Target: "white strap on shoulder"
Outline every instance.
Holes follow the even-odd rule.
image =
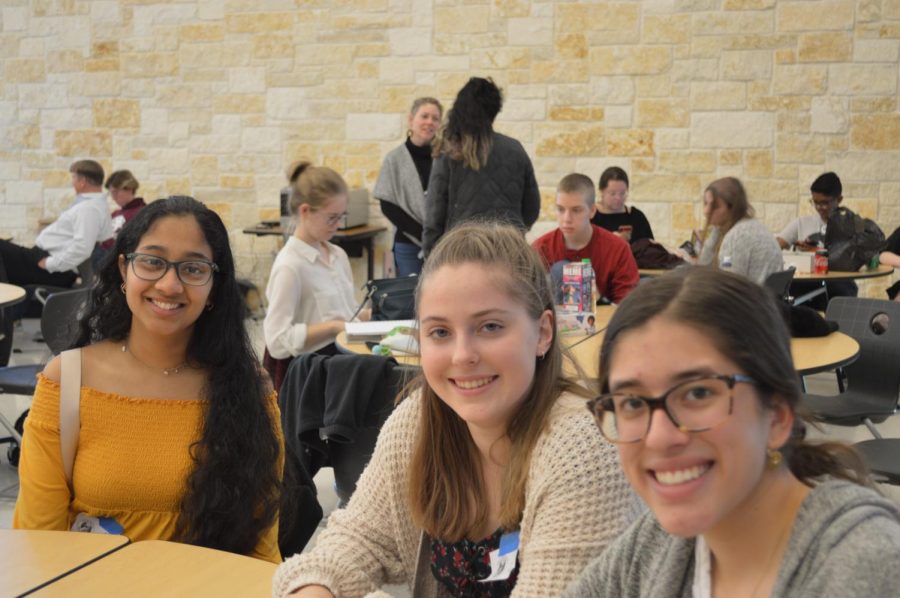
[[[60,446],[67,483],[71,490],[74,461],[78,443],[80,428],[80,395],[82,368],[81,348],[64,351],[61,354],[60,411]]]

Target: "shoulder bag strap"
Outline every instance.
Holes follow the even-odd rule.
[[[61,354],[60,411],[60,445],[67,484],[72,489],[72,479],[75,455],[77,450],[80,428],[80,414],[81,362],[81,348],[64,351]]]

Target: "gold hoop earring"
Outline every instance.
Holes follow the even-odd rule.
[[[126,286],[124,282],[120,285],[120,289],[123,294],[126,294]]]
[[[767,449],[767,467],[770,469],[775,469],[781,464],[783,457],[782,453],[776,449]]]

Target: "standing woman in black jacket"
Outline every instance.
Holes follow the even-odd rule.
[[[408,118],[408,129],[405,143],[395,148],[385,156],[372,194],[379,200],[382,213],[396,228],[393,249],[397,277],[402,277],[420,273],[424,261],[421,252],[426,200],[432,164],[432,152],[431,143],[441,123],[443,107],[437,99],[429,97],[419,97],[413,103]]]
[[[444,233],[463,221],[472,219],[497,220],[516,225],[526,231],[537,219],[540,209],[540,196],[531,161],[520,142],[493,131],[493,121],[502,108],[503,97],[500,90],[491,79],[472,77],[458,93],[446,125],[439,133],[433,145],[434,159],[429,186],[424,235],[424,248],[426,255]]]

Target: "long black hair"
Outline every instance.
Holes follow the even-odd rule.
[[[219,270],[215,273],[209,299],[213,307],[202,312],[195,324],[187,350],[187,361],[193,366],[207,370],[209,376],[200,398],[206,399],[201,438],[190,448],[194,467],[187,480],[185,493],[181,500],[175,538],[182,542],[244,554],[253,553],[264,531],[272,526],[277,515],[280,486],[279,464],[281,449],[273,414],[267,406],[267,385],[244,327],[245,308],[235,277],[235,267],[225,226],[217,214],[193,198],[177,196],[152,202],[127,223],[117,235],[115,245],[101,270],[75,346],[82,346],[107,339],[123,341],[131,330],[132,314],[120,289],[122,282],[118,257],[135,251],[141,239],[158,220],[167,217],[193,217],[200,227]]]
[[[476,171],[486,164],[492,143],[493,133],[493,123],[503,104],[502,92],[490,78],[472,77],[459,92],[449,113],[446,126],[440,131],[433,145],[433,156],[437,157],[443,153],[455,160],[462,160],[467,167]]]

